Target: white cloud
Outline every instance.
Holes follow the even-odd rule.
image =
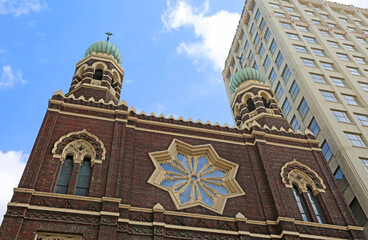
[[[167,30],[177,29],[184,27],[188,27],[193,28],[195,37],[199,40],[192,42],[181,42],[177,48],[177,52],[180,54],[185,54],[192,58],[195,65],[201,60],[210,60],[215,70],[220,70],[222,69],[233,39],[240,17],[239,13],[232,13],[222,10],[210,16],[205,16],[209,9],[209,2],[208,0],[204,2],[202,9],[192,6],[184,1],[180,1],[172,6],[169,0],[167,3],[168,9],[162,14],[161,18],[164,25]]]
[[[47,4],[44,2],[40,2],[40,0],[0,0],[0,15],[6,15],[11,14],[15,16],[16,17],[20,16],[24,14],[27,15],[31,12],[39,12],[42,10],[47,8]]]
[[[11,65],[8,64],[4,66],[3,65],[2,69],[0,81],[0,89],[3,88],[7,88],[12,87],[16,84],[18,83],[25,84],[26,82],[22,77],[22,72],[19,70],[14,71],[11,66]]]
[[[0,169],[0,182],[4,184],[0,184],[0,222],[2,222],[3,216],[6,212],[7,204],[10,201],[13,194],[13,187],[17,187],[25,166],[27,158],[28,158],[28,154],[25,154],[21,151],[9,151],[4,153],[0,150],[0,165],[2,166]]]

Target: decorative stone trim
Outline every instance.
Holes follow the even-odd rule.
[[[294,183],[298,187],[299,191],[303,192],[307,192],[308,187],[310,187],[314,195],[316,195],[321,192],[325,192],[326,187],[321,177],[313,170],[307,166],[299,162],[294,159],[294,160],[287,163],[282,167],[280,175],[285,186],[292,189]]]
[[[38,234],[37,232],[35,239],[40,240],[81,240],[83,239],[81,235],[75,235],[55,233],[47,233],[39,232]]]
[[[91,164],[97,163],[101,163],[105,158],[106,150],[102,141],[96,136],[90,133],[85,129],[81,130],[83,131],[72,132],[68,134],[63,136],[54,144],[54,148],[52,149],[53,157],[58,158],[63,162],[68,155],[72,155],[75,163],[81,163],[85,157],[91,158]]]
[[[174,139],[167,150],[157,152],[149,153],[152,161],[156,168],[147,182],[170,193],[170,195],[177,209],[182,209],[196,206],[200,206],[216,212],[222,214],[227,200],[229,198],[245,195],[243,191],[235,179],[238,167],[238,165],[219,157],[215,150],[210,144],[195,146]]]

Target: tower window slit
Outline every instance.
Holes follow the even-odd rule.
[[[253,101],[250,97],[247,101],[247,107],[249,112],[251,112],[255,110],[255,106]]]
[[[66,194],[67,192],[73,168],[73,157],[69,156],[67,156],[62,165],[58,178],[54,192],[57,193]]]
[[[306,204],[303,198],[296,187],[294,185],[293,188],[293,192],[299,209],[302,216],[303,221],[306,221],[311,222],[310,217],[307,210]]]
[[[99,69],[96,69],[94,75],[93,74],[93,79],[100,80],[102,80],[103,74],[103,70]]]
[[[78,174],[77,181],[74,193],[76,195],[86,196],[87,195],[90,183],[91,175],[91,159],[87,158],[86,157],[83,161]]]

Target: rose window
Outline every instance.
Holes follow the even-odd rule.
[[[244,193],[236,181],[235,177],[238,166],[237,165],[219,157],[211,145],[192,146],[174,139],[168,150],[152,153],[150,155],[156,168],[148,182],[164,190],[168,191],[178,209],[182,209],[199,205],[222,214],[227,198],[243,195]]]

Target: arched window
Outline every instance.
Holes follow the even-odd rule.
[[[266,108],[270,108],[270,101],[266,102],[268,101],[263,97],[262,98],[263,103],[265,107]]]
[[[103,70],[99,69],[96,69],[94,75],[93,74],[93,79],[100,80],[102,80],[103,74]]]
[[[73,157],[69,156],[67,156],[62,165],[58,178],[54,192],[57,193],[66,194],[67,192],[73,167]]]
[[[249,112],[253,112],[251,111],[255,110],[255,106],[253,101],[250,97],[247,101],[247,107]]]
[[[316,216],[319,223],[326,223],[323,213],[320,207],[317,199],[313,194],[313,193],[310,188],[308,188],[307,193],[308,197],[310,201],[314,212]]]
[[[77,181],[74,193],[76,195],[86,196],[88,192],[91,176],[91,159],[89,158],[85,158],[83,161],[81,166],[79,170]]]
[[[302,216],[303,221],[312,221],[309,219],[311,219],[307,210],[306,204],[303,198],[299,192],[297,188],[298,187],[293,186],[293,192],[299,209]]]

